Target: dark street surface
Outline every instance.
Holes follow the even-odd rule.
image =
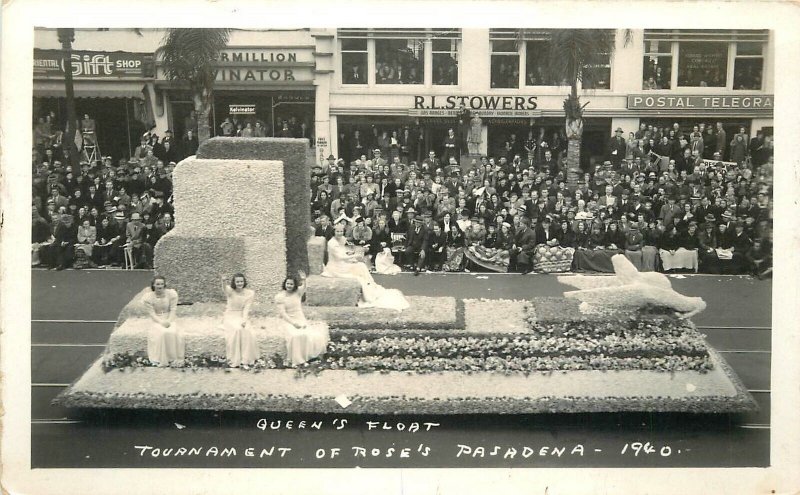
[[[62,271],[32,270],[32,468],[204,467],[215,468],[256,467],[414,467],[761,467],[769,465],[770,428],[771,282],[744,277],[692,276],[671,279],[675,289],[686,295],[704,297],[709,308],[692,320],[731,365],[760,405],[759,412],[743,415],[635,414],[388,416],[254,413],[199,411],[67,410],[50,405],[50,400],[81,375],[101,353],[121,308],[150,281],[151,272],[114,270]],[[377,282],[412,295],[447,295],[459,298],[525,298],[537,296],[560,296],[567,288],[550,275],[428,274],[418,277],[403,274],[395,277],[376,276]],[[175,456],[179,447],[200,449],[191,455]],[[422,431],[398,431],[400,422],[406,430],[415,422]],[[259,420],[267,420],[265,429],[258,428]],[[437,423],[428,432],[423,423]],[[320,422],[320,429],[311,429],[312,422]],[[378,423],[371,431],[367,423],[373,421]],[[306,428],[298,429],[300,421],[306,421]]]

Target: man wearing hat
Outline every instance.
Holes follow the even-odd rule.
[[[667,229],[671,228],[675,220],[679,220],[682,212],[683,212],[683,208],[677,204],[676,198],[673,194],[668,197],[667,203],[662,206],[659,213],[659,216],[663,221]]]
[[[514,242],[509,253],[510,257],[509,262],[509,271],[515,270],[517,272],[524,275],[532,270],[533,256],[536,244],[536,237],[535,233],[530,227],[530,219],[524,215],[519,218],[519,224],[514,237]]]
[[[135,268],[152,268],[152,246],[146,242],[145,237],[146,236],[145,227],[138,212],[133,212],[131,216],[130,222],[127,223],[125,231],[126,235],[126,243],[132,246],[135,263]]]
[[[385,158],[382,157],[381,151],[378,147],[373,150],[373,158],[372,162],[374,167],[379,167],[381,168],[388,163]]]
[[[609,145],[608,158],[614,167],[619,168],[621,161],[625,158],[626,150],[626,143],[623,135],[623,131],[621,127],[618,127],[615,131],[615,135],[611,139]]]
[[[425,259],[427,247],[427,241],[428,233],[423,224],[422,217],[416,217],[414,209],[410,208],[407,212],[412,222],[412,224],[407,233],[405,243],[403,261],[404,265],[408,267],[413,267],[416,276],[420,271],[425,265]]]
[[[322,172],[327,175],[331,173],[332,170],[336,170],[336,159],[334,155],[330,154],[327,158],[326,162],[322,164]]]
[[[365,246],[369,245],[372,238],[372,231],[370,227],[365,224],[365,219],[360,215],[355,218],[355,225],[351,232],[350,239],[354,245],[361,246]]]

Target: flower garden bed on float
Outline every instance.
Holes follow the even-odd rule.
[[[349,316],[339,308],[306,308],[308,318],[328,320],[332,332],[327,354],[295,369],[286,368],[281,351],[264,351],[255,365],[245,369],[228,369],[219,351],[189,354],[183,364],[170,368],[151,367],[144,350],[106,353],[57,401],[68,407],[216,409],[370,413],[381,414],[419,413],[440,414],[636,411],[737,412],[755,409],[756,405],[725,361],[708,346],[693,324],[653,307],[637,312],[616,311],[610,315],[582,315],[575,301],[558,298],[535,298],[529,301],[467,300],[411,297],[412,307],[401,314],[382,310],[349,308]],[[185,315],[211,314],[210,308],[200,306],[194,309],[179,308]],[[343,396],[353,403],[344,408],[334,399]]]

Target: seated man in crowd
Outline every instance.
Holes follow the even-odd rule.
[[[405,266],[413,268],[415,275],[418,275],[425,265],[425,260],[428,243],[428,233],[425,228],[421,217],[413,217],[412,226],[408,231],[406,236],[403,260]]]
[[[135,212],[131,216],[130,221],[126,226],[126,241],[133,251],[134,264],[134,268],[141,268],[152,269],[152,257],[153,255],[152,246],[147,242],[145,224],[142,222],[140,214]]]

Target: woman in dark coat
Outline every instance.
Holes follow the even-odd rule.
[[[464,233],[456,221],[453,221],[450,213],[445,213],[442,222],[442,230],[445,234],[446,242],[446,258],[442,268],[445,271],[461,271],[463,266],[465,243],[465,237]]]

